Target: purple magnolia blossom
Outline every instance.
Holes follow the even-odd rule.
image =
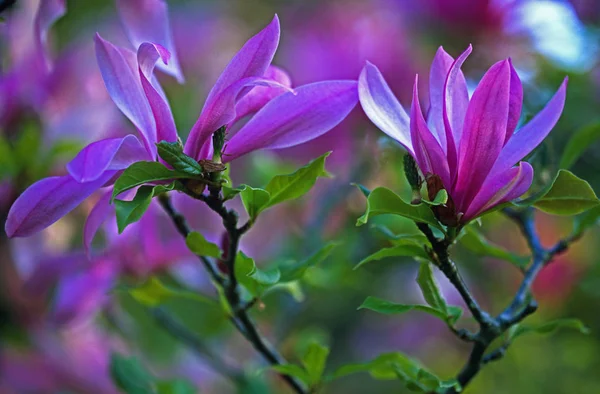
[[[484,76],[470,98],[465,79],[460,68],[473,49],[469,48],[455,60],[440,47],[430,69],[430,106],[425,120],[419,102],[416,78],[414,87],[410,118],[394,96],[377,67],[369,63],[364,67],[359,80],[359,96],[364,111],[376,126],[400,143],[415,159],[425,177],[437,176],[450,196],[448,207],[452,209],[454,222],[465,223],[500,204],[514,199],[524,194],[532,184],[533,170],[529,163],[520,161],[543,141],[559,119],[565,103],[567,78],[544,109],[525,125],[515,132],[521,114],[523,95],[521,82],[509,58],[494,64]]]
[[[291,90],[289,76],[282,70],[270,65],[279,41],[279,22],[276,16],[268,26],[248,41],[234,57],[216,82],[208,97],[198,120],[192,129],[185,145],[185,152],[198,160],[210,158],[212,148],[212,134],[222,126],[232,129],[240,119],[253,115],[229,140],[223,151],[223,161],[227,162],[256,150],[285,148],[300,144],[322,135],[343,120],[357,103],[356,81],[329,81],[313,83]],[[143,42],[136,53],[116,46],[96,35],[96,52],[99,66],[109,94],[117,106],[139,131],[140,138],[133,135],[99,141],[86,146],[67,166],[69,175],[44,179],[34,184],[19,197],[11,209],[6,224],[6,231],[9,236],[28,236],[48,226],[63,216],[98,189],[111,184],[121,171],[136,161],[157,159],[156,141],[174,142],[178,139],[172,114],[164,94],[152,72],[159,61],[169,65],[170,53],[162,44]],[[102,199],[86,223],[86,244],[111,210],[107,199]],[[164,3],[158,2],[164,12]],[[162,21],[167,18],[155,18]]]

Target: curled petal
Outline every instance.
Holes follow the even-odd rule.
[[[413,91],[413,99],[411,107],[411,119],[410,123],[412,143],[416,160],[421,170],[425,175],[430,174],[439,175],[446,190],[451,188],[451,183],[447,160],[443,151],[438,141],[428,128],[420,106],[418,94],[418,75],[415,79]]]
[[[45,66],[49,68],[49,62],[46,51],[46,47],[47,33],[49,29],[54,23],[57,20],[65,14],[66,8],[65,0],[40,0],[39,7],[34,21],[35,31],[35,36],[38,55],[42,57]]]
[[[367,63],[360,74],[358,86],[358,93],[361,105],[365,113],[374,124],[385,133],[392,138],[396,140],[412,153],[413,149],[411,143],[409,118],[404,109],[396,98],[376,66],[368,62]]]
[[[152,110],[141,85],[138,68],[136,64],[135,54],[118,47],[103,39],[97,33],[95,40],[96,56],[101,73],[108,92],[112,99],[125,116],[135,125],[142,135],[147,150],[155,157],[156,127]]]
[[[510,69],[509,64],[506,60],[497,63],[489,69],[480,82],[472,97],[465,117],[464,130],[459,149],[459,171],[454,191],[455,201],[458,209],[463,212],[477,193],[488,175],[502,148],[507,127],[510,90]]]
[[[516,199],[525,193],[531,185],[533,177],[533,169],[529,163],[525,162],[521,162],[518,167],[512,168],[496,176],[488,178],[468,208],[467,211],[463,217],[463,221],[467,221],[472,219],[500,204]]]
[[[506,144],[513,134],[518,124],[521,113],[523,101],[523,89],[521,81],[510,59],[509,60],[511,73],[510,80],[510,93],[509,108],[507,129],[504,144]]]
[[[96,233],[104,222],[114,211],[114,206],[109,203],[112,195],[112,187],[104,193],[96,203],[88,216],[85,223],[83,232],[84,248],[88,259],[91,255],[91,244]]]
[[[545,107],[532,119],[527,124],[521,128],[511,137],[502,150],[491,172],[492,176],[510,168],[536,148],[546,137],[555,125],[560,117],[564,108],[568,78],[565,79],[555,94]]]
[[[302,86],[295,89],[295,93],[289,92],[278,96],[266,105],[245,125],[230,139],[225,148],[224,160],[229,161],[255,150],[264,149],[277,149],[291,147],[306,142],[323,134],[341,122],[355,106],[358,100],[356,89],[357,85],[356,81],[325,81]]]
[[[128,135],[122,138],[117,138],[101,140],[90,144],[78,153],[72,161],[67,164],[67,169],[74,180],[81,183],[94,181],[100,177],[108,170],[119,170],[124,169],[136,161],[149,160],[149,155],[138,139],[132,135]]]
[[[153,114],[156,127],[157,139],[158,142],[163,141],[173,142],[177,141],[177,133],[175,124],[171,110],[167,101],[163,93],[153,75],[153,71],[159,59],[165,64],[169,63],[170,54],[165,48],[156,44],[144,43],[138,48],[137,58],[139,66],[139,74],[143,89]],[[152,81],[156,82],[153,85]]]
[[[145,42],[149,42],[157,44],[163,47],[171,54],[171,58],[169,62],[159,63],[157,67],[167,73],[175,77],[180,83],[184,82],[184,78],[180,68],[173,42],[168,16],[168,8],[166,2],[162,0],[118,0],[117,6],[124,28],[128,36],[130,41],[136,50]]]
[[[49,226],[65,215],[107,182],[115,175],[117,171],[107,171],[100,177],[93,182],[79,183],[70,176],[51,177],[40,180],[32,185],[20,195],[10,209],[6,222],[5,229],[8,237],[22,237],[31,235]]]

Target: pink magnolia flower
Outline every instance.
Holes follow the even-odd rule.
[[[270,65],[279,41],[279,22],[276,16],[267,27],[248,41],[234,57],[216,82],[208,97],[198,120],[192,129],[185,145],[185,152],[198,160],[209,158],[212,150],[212,134],[223,125],[230,129],[241,119],[253,115],[229,140],[223,152],[223,161],[227,162],[253,151],[261,149],[278,149],[297,145],[322,135],[343,120],[357,103],[356,81],[327,81],[308,84],[291,91],[289,78],[285,72]],[[99,141],[86,146],[67,166],[69,175],[44,179],[34,184],[19,197],[11,209],[6,224],[6,231],[9,236],[26,236],[41,230],[56,221],[101,187],[111,184],[119,173],[133,162],[157,159],[156,141],[177,141],[177,133],[171,111],[163,92],[153,74],[154,66],[161,61],[165,65],[169,65],[170,51],[161,44],[145,42],[140,45],[136,53],[115,46],[98,35],[96,39],[96,55],[107,89],[115,104],[140,132],[140,138],[133,135]],[[86,228],[88,234],[93,234],[110,212],[108,201],[102,200],[103,205],[90,215]],[[155,0],[151,3],[160,4],[162,12],[167,12],[163,2]],[[162,22],[167,18],[150,18]],[[171,41],[162,37],[162,42],[167,44]],[[136,29],[143,24],[132,24]],[[157,29],[165,33],[169,29]]]
[[[437,52],[430,70],[430,103],[426,120],[419,103],[416,78],[413,93],[413,98],[409,117],[395,97],[375,65],[368,63],[362,71],[359,81],[359,98],[365,113],[377,127],[396,140],[413,156],[426,178],[437,177],[450,196],[448,207],[452,212],[447,221],[455,225],[465,223],[498,205],[523,195],[532,184],[533,170],[529,163],[520,161],[542,142],[557,122],[564,106],[567,82],[566,78],[552,99],[532,120],[515,132],[521,114],[523,95],[521,82],[509,58],[494,64],[483,77],[473,94],[469,97],[465,78],[460,68],[473,49],[469,48],[455,60],[441,48]]]

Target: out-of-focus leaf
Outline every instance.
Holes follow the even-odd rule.
[[[158,154],[164,161],[172,166],[176,170],[191,175],[201,175],[203,171],[202,166],[193,158],[187,155],[183,152],[183,148],[179,142],[172,142],[162,141],[156,144]]]
[[[110,373],[112,378],[115,383],[124,393],[131,394],[141,394],[156,393],[153,384],[154,378],[136,358],[128,358],[116,353],[111,354],[110,367]]]
[[[235,267],[235,273],[237,281],[247,289],[252,296],[257,297],[261,296],[268,288],[278,283],[281,276],[279,269],[262,270],[258,269],[253,259],[247,256],[243,252],[239,252],[236,258]]]
[[[367,200],[367,208],[365,214],[357,220],[357,226],[364,225],[372,217],[385,214],[392,214],[408,218],[417,222],[425,223],[433,226],[442,229],[440,224],[429,207],[425,204],[412,205],[405,202],[396,194],[387,188],[380,187],[373,190],[370,194]]]
[[[258,188],[254,188],[247,185],[243,185],[241,189],[240,195],[244,206],[252,222],[254,222],[261,211],[265,209],[270,199],[270,195],[268,191]]]
[[[322,248],[306,259],[304,261],[282,264],[279,268],[281,272],[281,282],[288,282],[301,279],[309,268],[319,265],[329,257],[333,251],[339,244],[334,242],[330,242],[322,247]]]
[[[217,245],[206,240],[202,234],[197,232],[190,232],[186,238],[186,245],[195,255],[202,256],[220,258],[222,254],[220,249]]]
[[[197,388],[189,382],[185,380],[174,380],[160,381],[156,383],[156,390],[157,394],[197,394],[198,392]]]
[[[600,218],[600,206],[591,209],[579,215],[575,216],[574,221],[574,227],[573,232],[575,236],[580,236],[584,231],[598,223],[598,219]]]
[[[114,183],[112,198],[114,198],[124,191],[129,190],[143,184],[152,182],[178,179],[191,177],[190,175],[182,172],[170,170],[159,162],[145,161],[134,163],[128,167]]]
[[[446,315],[448,315],[448,310],[446,302],[433,275],[430,263],[421,263],[417,278],[417,282],[423,294],[425,301],[432,307],[440,311]]]
[[[136,193],[135,197],[130,201],[116,199],[114,201],[117,223],[119,234],[121,234],[128,225],[139,221],[149,206],[153,197],[162,193],[174,190],[175,184],[173,183],[169,185],[145,186],[141,186]]]
[[[354,268],[355,270],[367,263],[380,260],[391,257],[416,257],[425,259],[429,261],[429,256],[422,246],[420,246],[411,242],[406,243],[397,245],[389,248],[384,248],[368,256],[359,262]]]
[[[308,382],[309,386],[314,387],[320,383],[325,369],[327,358],[329,354],[329,349],[319,343],[313,342],[308,347],[307,351],[302,359],[302,363],[308,375]]]
[[[269,367],[271,369],[282,374],[283,374],[295,377],[307,384],[309,384],[310,378],[308,372],[300,366],[293,364],[283,364],[281,365],[276,365]]]
[[[425,312],[438,318],[446,322],[453,324],[456,322],[462,313],[462,309],[458,307],[448,307],[449,314],[446,314],[442,311],[425,305],[403,304],[395,303],[371,296],[369,296],[358,309],[368,309],[379,313],[391,315],[392,314],[402,314],[414,310]]]
[[[151,307],[155,307],[173,299],[187,299],[204,303],[215,305],[215,301],[198,293],[189,291],[172,288],[165,285],[156,277],[150,277],[146,282],[139,286],[135,287],[129,287],[121,286],[117,288],[117,290],[126,291],[137,301],[144,305]]]
[[[468,226],[463,229],[463,234],[459,242],[462,245],[472,252],[480,256],[488,256],[504,260],[509,262],[520,268],[525,267],[529,261],[529,258],[516,255],[498,246],[492,244],[480,233],[472,226]]]
[[[14,176],[18,173],[19,163],[15,157],[14,158],[13,150],[8,141],[4,136],[5,135],[0,134],[0,180],[10,177]]]
[[[590,330],[579,319],[569,318],[564,319],[560,319],[534,326],[521,324],[514,326],[510,329],[508,336],[510,342],[523,335],[532,333],[539,334],[549,334],[561,329],[570,329],[578,331],[584,334],[589,334]]]
[[[563,152],[559,165],[560,168],[568,169],[576,162],[583,152],[591,146],[593,142],[594,142],[600,138],[600,123],[593,123],[582,128],[573,135],[568,142]]]

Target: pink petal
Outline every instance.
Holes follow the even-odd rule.
[[[152,160],[145,149],[137,138],[132,135],[128,135],[122,138],[117,138],[101,140],[90,144],[78,153],[72,161],[67,164],[67,169],[72,177],[78,182],[90,182],[95,180],[102,176],[108,170],[119,170],[124,169],[135,162],[145,160]]]
[[[160,0],[117,0],[117,7],[125,30],[128,36],[130,41],[136,50],[145,42],[150,42],[164,47],[172,56],[169,63],[159,63],[157,67],[167,73],[175,77],[181,83],[185,82],[176,54],[169,23],[167,2]]]
[[[376,66],[368,62],[367,63],[360,74],[358,86],[358,93],[361,105],[365,113],[376,126],[390,137],[396,140],[410,152],[413,153],[410,134],[410,120],[404,109],[396,98]]]
[[[468,221],[474,218],[500,204],[516,199],[525,193],[531,185],[533,178],[533,169],[529,163],[525,162],[521,162],[518,167],[514,167],[494,177],[489,177],[484,184],[479,192],[473,200],[462,219],[464,221]]]
[[[444,93],[444,89],[449,70],[454,62],[454,59],[441,47],[439,47],[432,63],[429,76],[429,93],[430,107],[427,116],[427,121],[429,129],[433,132],[445,152],[447,151],[446,132],[444,124],[443,111]]]
[[[103,39],[97,34],[95,38],[97,61],[106,87],[112,99],[125,116],[137,127],[143,137],[146,149],[156,158],[156,127],[152,110],[141,85],[138,68],[135,64],[135,54],[118,47]]]
[[[518,124],[521,113],[523,101],[523,89],[521,81],[510,59],[509,60],[511,72],[510,81],[510,98],[509,105],[508,124],[504,144],[506,144],[513,134]]]
[[[511,137],[502,150],[491,172],[494,175],[509,169],[526,156],[542,142],[556,124],[562,113],[565,103],[568,78],[565,78],[563,82],[553,97],[541,111],[523,127],[522,127]]]
[[[488,175],[502,148],[507,127],[510,92],[510,69],[509,64],[506,60],[497,63],[491,67],[482,79],[472,97],[465,117],[464,130],[459,149],[459,172],[453,195],[458,210],[463,213],[465,208],[475,196]]]
[[[82,183],[77,182],[70,176],[51,177],[40,180],[32,185],[20,195],[10,209],[6,222],[5,229],[8,237],[23,237],[31,235],[49,226],[65,215],[107,182],[115,175],[117,171],[107,171],[99,178],[92,182]]]
[[[202,110],[200,117],[192,129],[187,140],[185,152],[192,157],[199,158],[202,149],[210,139],[211,135],[220,127],[229,123],[234,117],[224,122],[219,119],[220,114],[212,115],[210,109],[216,107],[220,107],[226,90],[231,90],[231,86],[241,80],[251,77],[262,77],[271,63],[279,42],[280,31],[279,20],[276,14],[271,23],[255,36],[248,40],[227,66],[216,82],[209,94]],[[236,92],[236,98],[241,98],[242,93],[247,93],[249,89],[244,89],[244,92]],[[231,109],[232,113],[236,111]]]
[[[445,188],[449,190],[451,186],[450,174],[446,157],[438,141],[428,128],[420,106],[418,94],[418,76],[416,76],[413,90],[413,99],[411,107],[410,123],[412,143],[416,160],[423,174],[434,174],[440,177]]]
[[[157,86],[153,86],[151,81],[155,79],[153,76],[153,70],[160,58],[163,64],[167,64],[170,58],[170,53],[164,48],[156,44],[144,43],[138,48],[137,58],[139,66],[139,74],[143,89],[151,108],[155,120],[157,135],[157,142],[164,141],[173,142],[177,141],[177,133],[175,124],[171,110],[167,101],[163,96],[157,81],[156,82]]]
[[[108,188],[96,203],[90,212],[84,226],[83,234],[84,246],[85,252],[89,259],[91,256],[91,245],[95,235],[104,222],[114,211],[114,206],[110,204],[112,193],[112,188]]]
[[[35,29],[35,35],[38,54],[42,56],[43,61],[47,68],[50,64],[47,54],[46,45],[47,37],[47,33],[50,27],[61,17],[65,14],[66,10],[65,0],[41,0],[39,6],[37,14],[36,14],[34,23]]]
[[[302,86],[296,89],[295,93],[289,92],[278,96],[266,105],[245,125],[230,139],[225,148],[224,161],[230,161],[240,156],[259,149],[277,149],[295,146],[315,138],[327,132],[341,122],[355,106],[358,100],[355,81],[325,81]]]

